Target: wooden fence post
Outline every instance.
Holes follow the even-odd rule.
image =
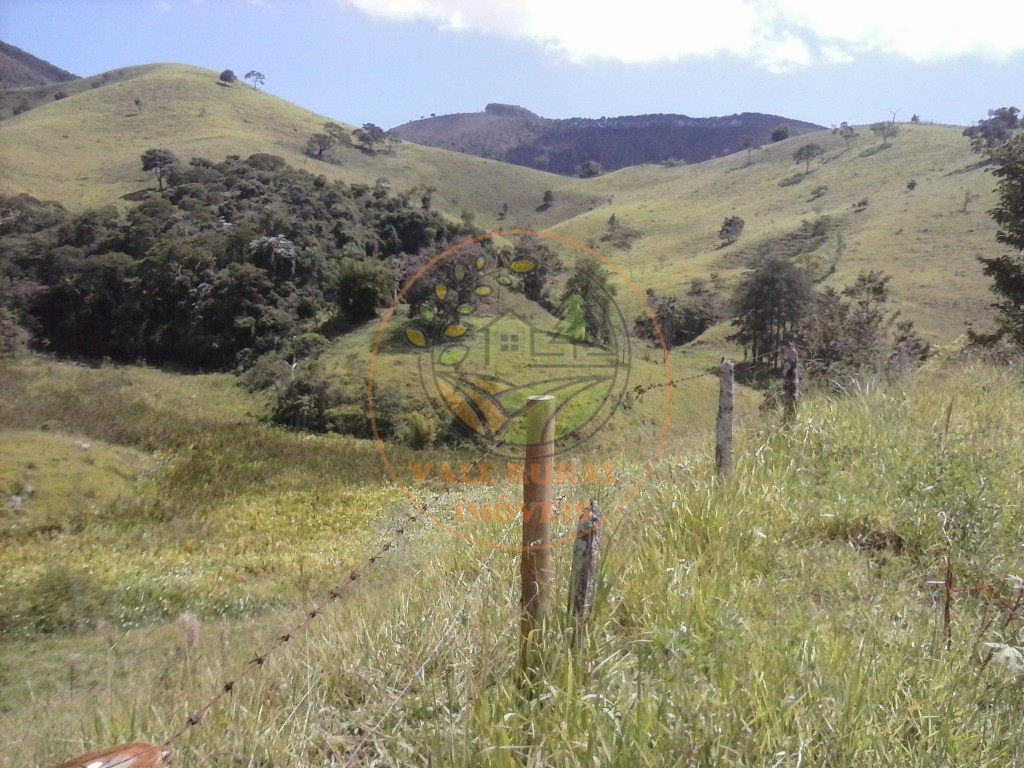
[[[734,365],[731,361],[723,360],[720,370],[720,395],[716,426],[715,473],[720,477],[727,477],[732,470],[733,411]]]
[[[573,645],[577,646],[583,635],[583,629],[594,600],[596,585],[596,572],[600,547],[600,520],[598,504],[593,498],[585,509],[577,526],[577,535],[574,543],[569,585],[568,612],[570,620],[575,622],[573,629]]]
[[[521,657],[524,672],[536,668],[545,622],[551,610],[551,599],[554,576],[551,560],[550,531],[553,508],[554,441],[554,397],[549,395],[529,397],[526,410],[527,440],[523,479],[523,536],[520,567],[522,584],[520,625],[522,638]]]
[[[787,424],[792,421],[795,415],[799,397],[799,384],[798,353],[794,344],[790,341],[782,350],[782,367],[783,389],[784,420]]]

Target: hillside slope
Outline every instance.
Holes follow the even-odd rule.
[[[574,181],[467,156],[401,143],[393,152],[369,154],[353,147],[336,151],[334,163],[317,162],[302,153],[307,141],[328,119],[239,82],[229,87],[219,84],[217,73],[196,67],[163,64],[121,69],[101,87],[88,86],[60,101],[52,102],[0,123],[0,192],[25,192],[40,198],[55,199],[74,210],[135,198],[154,186],[152,175],[142,172],[139,157],[148,147],[168,148],[185,162],[194,155],[220,161],[227,155],[266,152],[281,156],[290,164],[333,179],[372,184],[385,178],[396,191],[422,185],[435,187],[434,206],[458,217],[464,209],[476,212],[480,225],[493,228],[503,211],[506,224],[545,229],[561,219],[587,210],[596,201]],[[555,208],[541,208],[545,190],[552,190],[559,202]]]
[[[0,41],[0,89],[27,87],[76,80],[78,76],[36,57],[13,45]]]
[[[302,154],[307,138],[328,119],[243,84],[224,88],[213,71],[177,65],[151,65],[114,72],[101,87],[83,86],[83,90],[0,123],[0,191],[58,200],[74,210],[116,202],[125,207],[155,191],[154,178],[141,170],[139,155],[150,147],[168,148],[184,161],[196,155],[212,159],[263,152],[279,155],[290,164],[333,179],[372,184],[383,178],[397,191],[433,186],[433,206],[453,217],[470,216],[484,230],[523,228],[553,231],[595,247],[642,289],[653,287],[663,294],[681,294],[692,279],[718,273],[727,283],[745,270],[759,252],[786,251],[803,224],[828,217],[826,239],[802,257],[813,262],[827,285],[846,286],[861,270],[878,269],[893,275],[893,300],[932,342],[949,342],[970,326],[985,328],[990,321],[990,294],[974,257],[1000,254],[993,223],[986,212],[994,204],[993,183],[955,126],[904,125],[898,137],[884,145],[862,128],[851,144],[825,130],[687,167],[638,166],[590,179],[576,179],[404,142],[389,153],[346,148],[335,151],[336,162],[318,162]],[[725,216],[741,216],[747,225],[739,242],[724,249],[717,235]],[[628,250],[605,239],[610,215],[639,234]],[[818,143],[825,153],[807,169],[792,156],[805,143]],[[624,290],[625,313],[634,315],[640,308]],[[552,192],[553,204],[541,205],[546,191]]]
[[[804,223],[820,222],[826,234],[821,243],[799,256],[813,266],[824,285],[846,286],[863,270],[880,270],[892,275],[893,302],[934,342],[948,343],[968,327],[985,328],[991,319],[989,282],[982,276],[975,257],[999,255],[1003,249],[995,240],[996,227],[986,212],[995,204],[994,180],[980,165],[956,126],[903,125],[899,136],[885,146],[862,127],[850,145],[828,132],[806,135],[693,166],[674,168],[650,166],[629,168],[588,181],[587,188],[604,197],[608,205],[557,225],[557,233],[597,245],[641,287],[656,287],[659,293],[681,294],[692,280],[718,273],[727,282],[750,266],[759,253],[795,253]],[[620,224],[641,233],[629,250],[617,249],[604,240],[612,213]],[[739,242],[725,248],[717,233],[725,218],[736,214],[746,221]],[[804,163],[794,163],[793,154],[808,142],[820,145],[825,153],[805,171]]]
[[[747,140],[755,146],[768,143],[773,129],[784,122],[794,136],[820,130],[822,126],[773,115],[746,113],[723,117],[697,118],[674,114],[589,118],[548,119],[515,105],[488,104],[483,112],[433,116],[399,126],[393,130],[404,139],[425,145],[491,158],[565,175],[573,175],[587,162],[596,162],[606,171],[644,163],[656,163],[670,160],[695,163],[740,150]]]

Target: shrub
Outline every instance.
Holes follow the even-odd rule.
[[[326,432],[335,428],[336,424],[331,414],[331,410],[342,403],[343,396],[328,380],[308,370],[296,376],[279,394],[270,419],[275,423],[310,431]]]
[[[397,437],[404,444],[413,449],[424,449],[434,444],[438,438],[439,426],[437,420],[421,412],[417,411],[405,414],[401,419],[397,431]]]

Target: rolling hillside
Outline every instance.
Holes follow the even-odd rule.
[[[606,171],[644,163],[696,163],[737,151],[748,141],[756,146],[768,143],[773,130],[780,124],[786,124],[794,136],[822,130],[822,126],[773,115],[750,113],[719,117],[697,118],[674,114],[562,119],[543,118],[528,110],[514,105],[488,104],[483,112],[436,116],[406,123],[393,129],[402,138],[421,144],[495,159],[565,175],[576,175],[579,168],[589,162],[597,163]]]
[[[988,290],[974,257],[1000,253],[987,211],[993,203],[992,180],[976,163],[957,127],[908,125],[885,147],[865,130],[849,145],[829,132],[810,134],[687,167],[639,166],[585,181],[403,142],[390,153],[368,154],[352,147],[337,151],[335,163],[319,163],[303,155],[304,142],[328,120],[243,84],[221,86],[212,71],[177,65],[152,65],[118,71],[100,88],[85,84],[80,91],[0,123],[0,191],[56,199],[75,211],[115,201],[125,206],[153,190],[153,178],[141,170],[139,155],[150,147],[168,148],[181,158],[272,152],[299,168],[354,182],[389,181],[395,190],[434,186],[434,207],[456,218],[468,213],[483,230],[518,228],[551,230],[597,247],[642,289],[654,286],[661,292],[682,291],[689,280],[715,272],[726,278],[739,274],[757,249],[772,249],[799,229],[802,221],[830,216],[831,235],[812,256],[835,271],[828,283],[843,286],[861,270],[879,269],[892,274],[895,301],[931,342],[949,342],[969,326],[984,328],[990,317]],[[601,241],[611,214],[641,235],[626,252]],[[724,217],[741,216],[747,224],[740,242],[723,250],[716,235]],[[810,141],[826,150],[805,176],[792,153]],[[553,205],[541,205],[545,191],[553,192]]]
[[[634,338],[620,349],[630,374],[612,421],[561,463],[555,490],[571,510],[594,498],[606,516],[593,611],[583,632],[563,619],[570,547],[555,548],[555,607],[535,670],[520,671],[518,508],[523,487],[512,472],[490,484],[481,469],[499,445],[387,443],[267,424],[276,386],[245,388],[242,377],[29,355],[0,365],[0,766],[52,765],[97,747],[138,740],[170,744],[182,766],[319,765],[584,766],[1021,765],[1021,495],[1024,425],[1006,416],[1023,408],[1020,370],[962,361],[954,344],[910,378],[862,377],[842,396],[809,388],[792,422],[758,412],[760,393],[737,387],[735,465],[729,477],[714,474],[715,363],[738,354],[724,323],[668,355]],[[846,286],[864,269],[891,273],[894,302],[932,342],[946,343],[990,320],[989,295],[975,257],[1001,253],[990,217],[993,183],[954,126],[906,125],[885,145],[862,128],[852,142],[823,131],[685,167],[638,166],[584,181],[405,142],[386,154],[343,148],[329,164],[304,156],[305,140],[328,120],[243,84],[219,85],[214,71],[152,64],[70,83],[56,102],[48,84],[30,90],[35,107],[0,122],[0,194],[56,199],[74,211],[110,204],[134,214],[171,206],[139,163],[146,148],[166,148],[182,159],[269,153],[324,177],[364,183],[367,197],[433,186],[433,209],[490,230],[531,227],[594,247],[607,261],[627,325],[647,288],[681,296],[696,277],[726,289],[763,253],[786,253],[810,266],[822,285]],[[350,395],[344,405],[362,419],[371,374],[376,408],[423,412],[424,355],[403,326],[369,319],[325,331],[317,372]],[[486,322],[509,342],[481,389],[504,378],[549,388],[556,376],[511,336],[514,323],[556,332],[564,321],[525,296],[493,262],[486,286],[467,282],[470,261],[450,279],[486,299],[457,322]],[[512,509],[510,517],[470,517],[458,538],[425,520],[424,499],[432,516],[451,521],[461,508]],[[156,244],[135,260],[126,253],[69,255],[87,267],[161,262]],[[70,258],[29,231],[18,256],[56,267]],[[728,215],[746,222],[739,241],[724,247],[717,232]],[[173,249],[163,254],[177,272],[212,258]],[[239,239],[249,251],[228,266],[258,276],[251,249],[258,230]],[[610,397],[611,385],[564,404],[559,423],[571,422],[577,402]],[[807,142],[823,148],[808,168],[793,156]],[[599,468],[586,483],[567,480],[576,464]],[[295,261],[274,253],[274,271],[293,278]],[[572,537],[576,520],[555,519],[555,537]],[[553,240],[552,248],[569,264],[579,250]],[[664,384],[668,365],[675,385],[637,394],[634,386]],[[268,212],[267,197],[254,193],[246,201]],[[209,205],[191,206],[216,221]]]
[[[71,81],[77,79],[78,76],[44,61],[13,45],[0,41],[0,89],[19,88]]]
[[[0,183],[4,192],[25,192],[41,198],[55,199],[75,210],[133,198],[153,186],[152,176],[142,171],[139,156],[150,147],[166,148],[185,160],[197,155],[216,161],[233,154],[272,153],[285,158],[291,165],[335,179],[372,184],[384,177],[396,191],[426,184],[438,188],[434,204],[458,217],[464,209],[474,211],[481,226],[493,226],[507,203],[507,221],[521,227],[548,228],[561,219],[584,211],[598,201],[571,180],[467,156],[406,144],[399,145],[394,152],[369,155],[353,147],[335,153],[336,163],[316,162],[302,153],[308,139],[328,119],[239,82],[229,87],[219,84],[216,72],[180,65],[149,65],[120,70],[100,88],[85,84],[67,99],[49,103],[0,123]],[[559,206],[538,211],[545,190],[554,190]]]

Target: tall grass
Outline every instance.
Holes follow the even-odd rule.
[[[1021,619],[1010,607],[1022,557],[1021,466],[1024,425],[1009,418],[1024,400],[1019,372],[976,367],[935,371],[907,386],[864,385],[845,398],[808,400],[789,429],[769,420],[738,435],[736,470],[726,482],[713,481],[711,453],[668,455],[629,507],[607,525],[597,601],[583,650],[572,653],[563,620],[552,619],[540,684],[524,689],[518,665],[516,554],[482,550],[426,527],[356,584],[332,610],[235,690],[230,698],[176,743],[181,765],[448,765],[527,766],[638,765],[765,766],[1016,765],[1024,758],[1017,732],[1023,712],[1017,677],[997,663],[985,663],[986,641],[1020,645]],[[60,677],[18,712],[4,712],[3,731],[18,735],[0,764],[46,764],[92,745],[171,733],[252,656],[254,646],[289,624],[287,614],[265,616],[257,623],[205,625],[188,659],[172,655],[174,629],[151,628],[124,635],[124,648],[103,652],[100,633],[80,636],[93,676],[112,675],[109,685],[72,682],[53,652],[40,654],[40,674]],[[957,577],[948,640],[942,612],[946,560]],[[560,548],[558,595],[564,596],[569,551]],[[515,531],[495,523],[491,536],[515,536]]]

